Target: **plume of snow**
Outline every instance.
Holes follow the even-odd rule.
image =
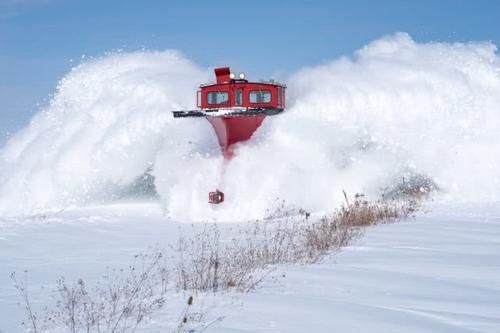
[[[288,107],[286,113],[268,118],[250,141],[239,145],[233,160],[224,163],[209,123],[202,119],[173,119],[169,111],[193,107],[197,85],[208,80],[209,71],[201,69],[175,52],[141,52],[113,55],[85,63],[63,78],[50,106],[34,118],[29,126],[10,140],[1,152],[0,173],[0,214],[23,214],[120,197],[125,189],[146,173],[153,175],[155,187],[166,214],[180,220],[216,219],[221,220],[249,219],[262,216],[280,200],[313,211],[330,209],[343,200],[343,189],[349,194],[363,193],[371,197],[378,197],[410,179],[424,179],[439,189],[439,198],[462,201],[496,201],[500,199],[500,138],[500,60],[492,43],[416,43],[408,34],[398,33],[372,42],[348,58],[342,58],[317,66],[302,69],[288,78]],[[219,188],[226,193],[226,203],[214,208],[207,203],[207,192]]]
[[[202,70],[175,51],[159,52],[137,52],[126,54],[115,54],[87,62],[75,68],[61,80],[49,107],[35,116],[27,127],[9,141],[0,154],[0,214],[6,215],[31,213],[116,198],[126,188],[153,166],[158,150],[169,151],[175,156],[177,151],[189,152],[195,145],[188,145],[184,139],[189,137],[192,142],[197,142],[200,137],[210,138],[209,126],[201,122],[187,120],[179,127],[172,117],[170,110],[194,107],[194,95],[199,82],[207,80],[208,72]]]

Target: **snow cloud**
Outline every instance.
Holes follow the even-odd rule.
[[[326,64],[302,69],[288,78],[288,110],[281,115],[268,118],[250,142],[240,145],[232,161],[224,165],[215,137],[208,123],[202,119],[173,119],[169,111],[194,107],[197,84],[210,80],[210,70],[200,68],[175,51],[115,54],[85,63],[76,68],[61,81],[50,106],[34,117],[29,126],[14,136],[0,152],[0,215],[32,214],[41,211],[116,199],[146,175],[154,175],[156,190],[166,214],[180,220],[218,219],[229,220],[259,217],[274,205],[277,198],[309,210],[330,209],[342,199],[342,190],[376,197],[415,176],[424,177],[440,188],[439,198],[468,201],[499,200],[500,134],[500,62],[495,45],[488,43],[449,44],[443,43],[416,43],[408,34],[400,33],[376,40],[357,51],[353,57],[336,59]],[[223,207],[211,207],[207,202],[207,192],[218,187],[225,191],[227,200]]]

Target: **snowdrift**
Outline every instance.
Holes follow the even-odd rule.
[[[145,195],[158,197],[166,215],[175,219],[188,221],[204,219],[241,220],[263,216],[279,200],[314,211],[329,209],[343,199],[342,190],[350,194],[364,193],[374,199],[412,181],[418,187],[439,189],[437,196],[443,200],[466,201],[495,201],[499,200],[500,138],[500,60],[492,43],[447,44],[443,43],[417,43],[407,34],[399,33],[372,42],[353,55],[293,73],[288,78],[288,107],[286,113],[266,120],[250,142],[240,145],[233,160],[225,166],[210,124],[202,119],[174,119],[169,111],[194,107],[198,83],[210,80],[210,70],[201,68],[176,51],[120,53],[88,61],[75,68],[61,81],[49,106],[35,116],[27,127],[15,135],[0,151],[0,216],[23,215],[87,204],[114,201],[125,197]],[[223,189],[227,199],[223,207],[212,207],[207,202],[207,192],[217,187]]]

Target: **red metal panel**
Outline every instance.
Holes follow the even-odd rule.
[[[233,155],[233,145],[239,142],[245,141],[249,139],[255,131],[262,123],[266,116],[262,115],[263,116],[252,116],[244,117],[246,116],[234,117],[206,117],[213,127],[217,135],[219,143],[223,153],[224,157],[230,159]]]
[[[230,81],[230,68],[228,67],[223,67],[219,68],[215,68],[214,70],[218,84],[228,82]]]

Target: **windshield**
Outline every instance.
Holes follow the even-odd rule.
[[[229,100],[229,96],[228,92],[220,91],[214,91],[212,92],[208,92],[207,95],[207,100],[208,104],[224,104],[228,102]]]
[[[249,99],[250,103],[270,103],[271,101],[271,92],[268,90],[252,90],[249,95]]]

